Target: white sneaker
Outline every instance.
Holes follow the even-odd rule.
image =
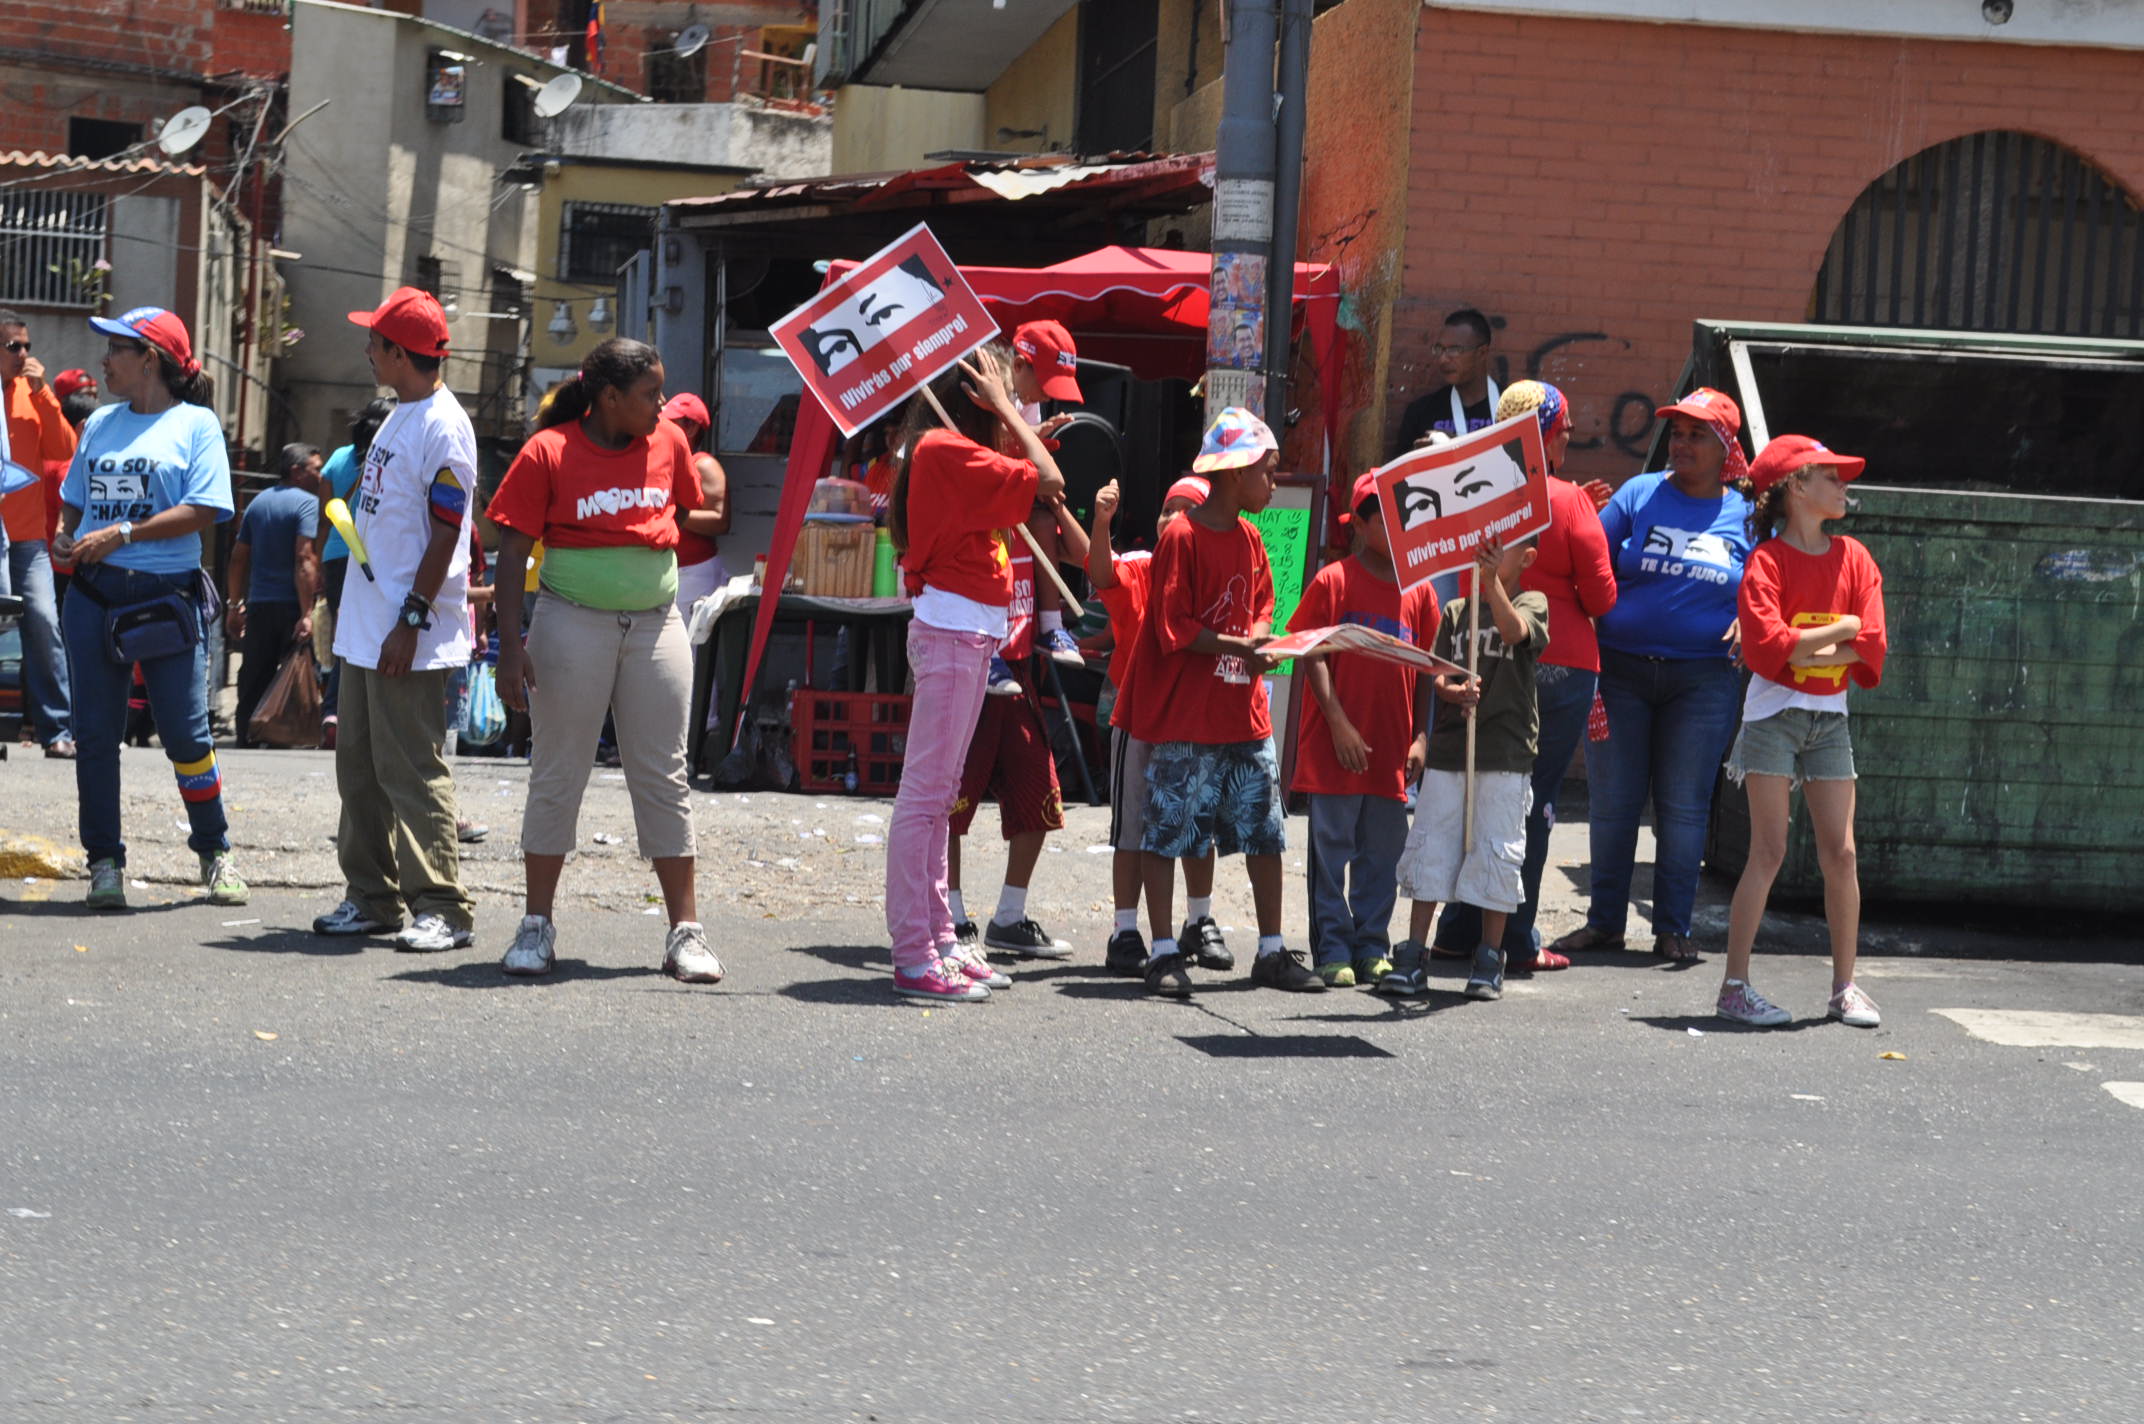
[[[452,928],[439,914],[418,915],[409,926],[393,936],[392,943],[399,952],[441,952],[469,947],[473,942],[473,930]]]
[[[501,961],[501,970],[508,975],[533,977],[548,973],[554,965],[556,932],[554,922],[544,917],[526,914],[519,924],[513,940]]]
[[[1870,1028],[1880,1026],[1881,1020],[1880,1012],[1870,997],[1854,983],[1850,982],[1831,996],[1828,1007],[1828,1016],[1839,1020],[1848,1026]]]
[[[400,929],[399,925],[374,919],[368,915],[353,901],[344,900],[332,911],[315,918],[312,925],[314,933],[328,936],[375,935]]]
[[[663,971],[684,983],[718,983],[724,976],[723,966],[711,948],[703,926],[697,922],[681,922],[671,927],[667,937]]]

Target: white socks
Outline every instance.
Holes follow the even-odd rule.
[[[1045,632],[1063,629],[1063,615],[1061,610],[1050,610],[1037,613],[1037,621],[1040,628]]]
[[[1194,896],[1187,899],[1187,921],[1194,922],[1211,916],[1211,896],[1199,897]]]
[[[1138,928],[1138,912],[1136,907],[1129,909],[1119,909],[1115,911],[1114,932],[1119,933],[1129,931],[1136,932]]]
[[[1027,888],[1004,885],[992,923],[1005,926],[1015,925],[1025,918],[1025,906],[1027,898]]]
[[[1284,948],[1284,937],[1279,935],[1262,935],[1259,939],[1256,953],[1258,958],[1262,958],[1282,952]]]
[[[961,889],[948,889],[948,899],[951,916],[956,925],[967,920],[968,916],[964,904]]]
[[[1150,964],[1155,961],[1178,952],[1178,942],[1173,938],[1156,939],[1153,943],[1149,961]]]

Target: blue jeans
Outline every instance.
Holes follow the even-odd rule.
[[[47,746],[72,737],[70,717],[70,685],[58,619],[58,605],[47,543],[42,540],[17,540],[8,545],[6,560],[14,594],[25,602],[21,626],[24,712],[40,743]]]
[[[85,583],[115,606],[173,591],[192,591],[197,574],[161,575],[97,565],[80,565],[60,613],[74,696],[79,834],[88,860],[127,863],[120,821],[120,750],[126,727],[132,666],[115,663],[105,649],[106,611],[83,593]],[[200,855],[228,850],[227,825],[205,698],[206,647],[199,642],[192,649],[141,663],[146,690],[163,748],[173,766],[190,825],[188,846]]]
[[[1409,831],[1406,803],[1391,797],[1314,793],[1309,796],[1310,853],[1307,868],[1313,946],[1318,964],[1344,964],[1385,955],[1389,948],[1389,926],[1397,895],[1396,868]]]
[[[1653,888],[1655,933],[1688,934],[1716,776],[1737,726],[1742,695],[1740,673],[1728,659],[1659,659],[1619,653],[1603,647],[1600,689],[1611,731],[1607,741],[1588,744],[1592,878],[1588,924],[1598,932],[1619,936],[1626,926],[1639,820],[1649,799],[1653,805],[1656,847]]]
[[[1596,674],[1584,669],[1544,664],[1535,669],[1540,722],[1537,756],[1531,776],[1532,802],[1525,824],[1525,855],[1520,876],[1525,900],[1507,919],[1502,947],[1508,956],[1532,956],[1541,946],[1536,924],[1540,889],[1559,792],[1584,734],[1598,679]],[[1481,941],[1481,911],[1470,905],[1448,904],[1439,917],[1435,938],[1439,944],[1471,952]]]

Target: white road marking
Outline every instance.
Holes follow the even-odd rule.
[[[1931,1011],[1954,1021],[1973,1036],[2002,1046],[2132,1050],[2144,1051],[2144,1018],[2123,1015],[2048,1011],[1951,1008]]]
[[[2144,1109],[2144,1083],[2134,1082],[2105,1082],[2102,1086],[2120,1101],[2133,1107]]]

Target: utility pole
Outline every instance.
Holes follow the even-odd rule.
[[[1267,348],[1268,265],[1273,251],[1275,191],[1274,61],[1278,0],[1236,0],[1222,8],[1228,24],[1224,62],[1223,114],[1217,136],[1212,225],[1207,367],[1204,385],[1207,424],[1226,406],[1240,406],[1262,414],[1267,407],[1260,370]],[[1288,329],[1288,312],[1276,313],[1282,333]]]
[[[1273,223],[1264,348],[1266,417],[1279,431],[1288,417],[1292,360],[1293,272],[1298,241],[1307,95],[1308,65],[1315,0],[1281,0]]]

